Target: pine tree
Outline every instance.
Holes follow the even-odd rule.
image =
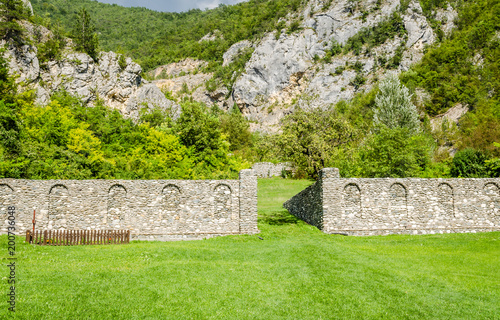
[[[23,44],[23,40],[24,30],[17,22],[21,20],[28,19],[29,15],[29,12],[23,1],[19,0],[0,0],[0,16],[1,20],[3,20],[0,24],[0,39],[6,40],[11,39],[18,45]]]
[[[75,22],[73,27],[72,34],[73,39],[76,46],[76,50],[84,52],[88,54],[96,61],[98,50],[98,39],[97,35],[95,31],[95,26],[90,16],[83,7],[75,17]]]
[[[408,88],[401,84],[397,76],[393,75],[390,75],[382,81],[380,85],[380,92],[375,99],[375,103],[376,107],[374,115],[374,121],[375,125],[383,125],[391,129],[400,128],[408,128],[414,135],[420,131],[420,123],[418,113],[416,107],[411,101],[411,95],[409,92]]]

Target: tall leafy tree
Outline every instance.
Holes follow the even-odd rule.
[[[370,136],[360,150],[360,156],[362,163],[362,177],[379,178],[391,177],[396,178],[413,177],[418,176],[430,164],[433,140],[422,134],[413,135],[409,128],[394,128],[382,127],[378,134]]]
[[[97,57],[99,43],[94,24],[91,17],[84,7],[82,8],[79,13],[75,16],[75,20],[72,31],[72,36],[76,46],[76,50],[84,52],[88,54],[95,60]]]
[[[3,50],[0,50],[0,147],[5,152],[4,156],[8,158],[18,155],[21,151],[21,145],[19,139],[21,128],[21,124],[18,118],[18,107],[16,95],[17,87],[13,78],[8,73],[7,64],[3,56]]]
[[[307,112],[300,108],[296,108],[294,112],[283,119],[282,133],[278,139],[277,144],[286,159],[292,161],[295,165],[297,169],[309,176],[315,176],[322,168],[327,167],[340,147],[354,141],[355,137],[355,130],[346,120],[339,117],[333,109],[324,111],[318,108],[311,111]]]

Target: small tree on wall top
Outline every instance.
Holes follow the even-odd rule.
[[[408,128],[413,133],[418,133],[420,130],[420,123],[418,113],[416,107],[411,101],[411,95],[409,92],[408,88],[401,84],[397,76],[395,75],[390,75],[381,82],[380,87],[379,86],[380,91],[375,100],[376,109],[374,115],[374,125],[384,125],[390,129],[401,128]]]
[[[97,35],[95,31],[95,26],[90,16],[84,8],[82,8],[79,13],[75,16],[75,20],[72,31],[72,36],[76,46],[76,50],[84,52],[88,54],[95,60],[96,60],[98,49],[98,39]]]

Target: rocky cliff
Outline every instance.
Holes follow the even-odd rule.
[[[300,21],[300,25],[294,33],[286,30],[269,32],[264,38],[252,43],[246,40],[231,47],[224,56],[224,65],[228,64],[245,48],[254,47],[254,51],[243,72],[235,81],[232,93],[221,87],[209,93],[205,88],[204,83],[211,78],[211,74],[200,74],[192,75],[192,68],[182,73],[166,72],[167,81],[155,82],[160,87],[167,87],[176,95],[190,95],[196,100],[211,104],[215,104],[224,109],[231,108],[235,103],[252,123],[252,130],[276,131],[283,116],[290,112],[297,104],[307,108],[324,108],[340,101],[352,99],[357,92],[368,90],[386,73],[388,68],[384,63],[398,55],[397,64],[391,68],[391,72],[399,72],[408,70],[409,66],[422,58],[425,46],[435,43],[436,35],[423,13],[419,1],[413,1],[403,9],[398,1],[362,0],[358,1],[346,0],[328,1],[314,0],[308,2],[297,16],[289,15],[285,25],[289,26],[296,21]],[[344,45],[361,31],[373,28],[391,18],[396,11],[404,23],[404,32],[389,38],[383,43],[368,49],[364,47],[359,54],[341,52],[330,59],[325,58],[334,44]],[[451,30],[456,13],[453,8],[434,13],[436,18],[442,21],[444,33]],[[182,90],[182,82],[186,84],[191,91]],[[171,66],[163,66],[161,70],[170,70]]]
[[[137,119],[141,108],[159,108],[165,110],[169,110],[174,117],[179,113],[179,106],[167,99],[157,86],[146,81],[141,77],[142,67],[128,58],[120,60],[120,55],[113,52],[101,52],[96,62],[88,54],[75,52],[71,43],[71,39],[68,39],[68,44],[62,52],[60,59],[45,62],[42,66],[39,60],[37,44],[46,42],[54,36],[50,31],[42,26],[38,26],[23,20],[22,25],[26,31],[27,44],[20,46],[5,40],[0,40],[0,47],[6,48],[4,55],[9,62],[10,73],[17,75],[17,82],[21,83],[24,89],[34,89],[36,93],[36,102],[41,105],[47,104],[52,94],[63,89],[73,95],[78,96],[85,102],[92,106],[98,99],[102,99],[106,105],[118,110],[124,115],[133,119]],[[25,1],[26,5],[31,8],[29,1]]]
[[[389,70],[394,73],[404,71],[422,58],[425,47],[435,42],[437,37],[417,0],[404,5],[398,1],[376,0],[313,0],[305,2],[303,9],[282,21],[283,29],[267,33],[263,38],[252,41],[247,40],[234,44],[224,55],[224,66],[228,66],[249,49],[254,50],[241,75],[235,74],[231,89],[221,85],[208,91],[206,83],[214,76],[206,71],[207,62],[190,59],[158,68],[149,74],[154,80],[150,83],[141,78],[141,67],[129,58],[119,63],[120,56],[112,52],[101,53],[97,62],[84,53],[75,53],[69,45],[59,60],[47,62],[44,68],[40,68],[35,45],[26,45],[19,48],[4,42],[0,44],[7,47],[11,70],[19,74],[19,80],[36,89],[38,102],[42,104],[47,102],[52,92],[64,89],[91,104],[100,98],[111,107],[119,110],[128,117],[137,118],[139,109],[145,106],[171,110],[174,116],[179,113],[179,100],[186,97],[227,110],[236,105],[251,123],[252,130],[273,131],[279,130],[280,120],[297,105],[307,108],[325,108],[342,100],[352,99],[356,93],[368,90]],[[365,42],[356,52],[343,50],[332,53],[334,48],[348,44],[351,39],[394,18],[396,12],[403,30],[388,37],[382,42],[369,46]],[[434,13],[434,18],[440,20],[445,34],[451,31],[456,13],[452,7]],[[214,41],[219,31],[215,30],[199,41]],[[35,31],[32,25],[24,23],[32,38]],[[50,38],[50,31],[44,30],[45,38]],[[387,61],[393,61],[390,67]]]

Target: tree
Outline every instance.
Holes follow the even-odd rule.
[[[13,78],[8,73],[7,63],[3,57],[4,48],[0,52],[0,147],[4,148],[6,157],[10,157],[15,156],[21,153],[21,146],[19,138],[21,130],[22,130],[21,123],[18,116],[18,106],[16,94],[17,86]]]
[[[90,16],[83,7],[75,17],[75,21],[73,26],[72,35],[74,41],[76,46],[76,50],[84,52],[90,55],[94,60],[97,58],[98,45],[98,39],[97,35],[95,31],[95,26]]]
[[[380,84],[380,91],[375,100],[374,124],[377,126],[385,126],[390,129],[401,128],[408,128],[411,134],[417,134],[420,130],[420,123],[418,113],[416,108],[411,101],[411,95],[409,92],[408,88],[401,84],[397,76],[395,75],[388,75]]]
[[[230,144],[230,151],[240,150],[251,145],[252,141],[252,136],[250,131],[248,122],[243,116],[239,108],[235,105],[230,112],[224,113],[220,116],[221,128],[222,132],[227,136],[228,141]]]
[[[23,41],[24,30],[21,25],[19,25],[17,21],[23,20],[29,18],[29,12],[26,6],[23,1],[19,0],[0,0],[0,17],[4,20],[0,24],[0,37],[5,40],[12,39],[17,45],[21,45]]]
[[[371,136],[360,151],[360,156],[362,163],[362,177],[379,178],[389,177],[398,178],[418,176],[430,163],[433,140],[421,134],[413,135],[409,128],[397,128],[391,129],[386,127],[382,127],[378,134]]]
[[[337,115],[333,109],[325,110],[317,109],[307,112],[300,108],[296,108],[294,112],[283,119],[282,133],[278,138],[277,144],[286,159],[293,162],[299,172],[302,172],[311,177],[315,177],[321,169],[328,166],[338,148],[354,140],[355,131],[349,123]]]
[[[476,178],[487,177],[488,175],[486,164],[487,157],[483,152],[469,148],[462,150],[457,152],[454,157],[451,168],[451,174],[453,177],[468,178]]]
[[[204,104],[196,102],[184,102],[182,105],[182,112],[174,128],[178,134],[180,140],[183,145],[188,147],[197,164],[205,170],[214,170],[226,167],[228,163],[229,144],[224,139],[221,132],[219,118],[215,115],[209,112]]]

